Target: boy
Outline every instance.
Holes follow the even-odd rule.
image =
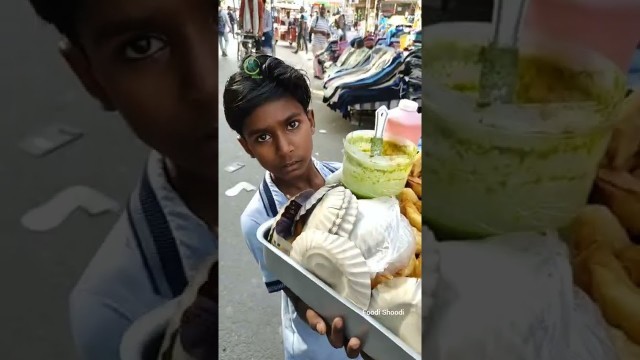
[[[107,110],[119,112],[138,137],[154,150],[142,174],[142,179],[131,197],[128,207],[90,263],[70,296],[70,319],[72,330],[81,358],[92,360],[120,359],[119,348],[122,335],[133,322],[144,314],[180,295],[189,281],[207,259],[217,254],[217,163],[218,159],[217,96],[217,6],[209,0],[56,0],[31,0],[31,4],[42,19],[54,25],[66,39],[59,51],[88,92]]]
[[[309,107],[311,100],[311,92],[305,76],[279,59],[265,55],[246,58],[241,65],[241,71],[231,76],[226,85],[223,98],[225,117],[230,127],[239,134],[238,140],[245,151],[259,162],[267,172],[257,194],[252,199],[241,216],[241,227],[248,246],[260,266],[268,292],[273,293],[282,290],[282,327],[285,355],[285,360],[306,359],[318,359],[327,360],[353,358],[358,357],[361,344],[359,339],[353,338],[345,341],[343,319],[336,318],[329,325],[271,274],[266,270],[261,246],[256,237],[257,230],[260,225],[277,215],[278,209],[282,208],[290,198],[307,189],[318,189],[325,185],[325,179],[332,173],[338,170],[341,164],[316,161],[311,155],[313,150],[312,137],[315,131],[314,113]]]

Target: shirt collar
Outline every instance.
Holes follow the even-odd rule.
[[[148,160],[146,169],[150,184],[164,212],[175,239],[182,258],[186,274],[189,279],[194,275],[205,260],[218,251],[218,241],[217,234],[212,233],[206,223],[191,212],[169,182],[166,171],[166,159],[153,150]]]

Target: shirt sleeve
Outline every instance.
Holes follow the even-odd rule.
[[[74,289],[70,297],[70,319],[72,335],[79,353],[79,358],[85,360],[107,360],[120,359],[119,349],[122,337],[132,322],[117,304],[110,302],[109,300],[80,289]]]
[[[284,284],[271,273],[267,270],[264,258],[264,248],[257,238],[257,231],[260,225],[257,221],[244,214],[241,217],[241,226],[244,239],[252,254],[259,266],[263,276],[263,280],[268,291],[270,293],[278,292],[284,288]]]

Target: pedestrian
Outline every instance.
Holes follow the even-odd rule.
[[[218,33],[219,45],[222,52],[223,58],[228,56],[227,52],[229,41],[229,32],[232,28],[229,17],[227,13],[221,5],[218,11]]]
[[[325,185],[325,179],[341,167],[340,163],[318,161],[313,158],[313,136],[316,126],[313,111],[310,107],[311,93],[307,79],[302,73],[277,58],[263,55],[247,58],[242,65],[243,69],[230,77],[226,84],[223,96],[224,113],[228,124],[238,135],[238,140],[246,153],[257,161],[266,171],[259,193],[255,194],[245,209],[240,220],[245,240],[260,268],[268,293],[282,292],[282,333],[286,360],[318,359],[327,360],[345,360],[349,358],[360,358],[362,342],[357,338],[345,338],[344,329],[348,326],[342,318],[329,319],[326,323],[322,316],[311,309],[266,269],[262,246],[256,235],[259,226],[277,215],[279,209],[283,208],[291,197],[307,189],[317,190]]]
[[[314,55],[313,63],[314,71],[314,77],[317,79],[322,79],[323,71],[322,66],[319,62],[317,55],[326,49],[330,35],[330,23],[326,16],[326,9],[324,5],[321,5],[318,16],[313,19],[310,27],[310,31],[313,35],[312,46],[312,52]]]
[[[235,28],[237,20],[236,18],[235,11],[231,6],[228,6],[227,11],[227,12],[229,19],[230,27],[230,31],[234,39],[236,38],[235,31],[236,33],[236,28]]]
[[[211,15],[214,10],[209,0],[166,0],[162,1],[130,0],[41,1],[31,0],[31,4],[40,18],[55,26],[65,39],[58,45],[61,55],[89,94],[107,111],[119,114],[142,142],[153,149],[141,172],[141,177],[122,214],[90,262],[71,293],[69,301],[69,320],[79,359],[94,360],[122,359],[119,349],[123,335],[137,319],[179,297],[197,272],[213,256],[218,256],[218,122],[212,120],[218,117],[218,62],[216,38],[212,30]],[[217,303],[217,293],[209,297]]]
[[[307,37],[306,33],[308,29],[307,28],[307,18],[305,14],[305,8],[301,6],[300,11],[300,16],[298,24],[297,35],[296,48],[297,49],[293,52],[297,54],[304,44],[305,54],[308,54],[308,50]]]
[[[273,51],[273,16],[270,10],[266,8],[266,0],[257,0],[260,1],[265,1],[264,5],[265,5],[264,9],[262,39],[262,51],[264,54],[271,55]]]
[[[308,33],[308,42],[311,43],[312,41],[312,35],[313,35],[310,30]],[[312,17],[312,19],[315,19],[318,15],[318,11],[314,11],[314,13]]]

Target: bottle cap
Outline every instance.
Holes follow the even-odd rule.
[[[400,109],[411,112],[417,112],[419,106],[416,102],[406,99],[401,99],[398,106]]]

